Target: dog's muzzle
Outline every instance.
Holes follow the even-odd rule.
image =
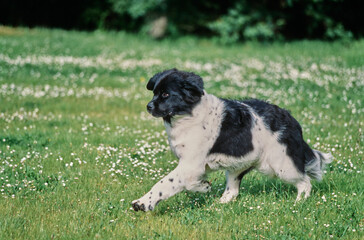
[[[152,101],[148,103],[147,106],[147,110],[149,113],[155,117],[163,117],[163,114],[159,113],[159,112],[156,108],[153,102]]]
[[[173,112],[172,111],[168,112],[164,112],[159,110],[159,108],[154,105],[153,101],[152,101],[147,104],[147,111],[152,115],[155,117],[163,117],[172,116],[173,114]]]
[[[152,113],[154,109],[154,104],[151,102],[150,101],[147,105],[147,111],[150,113]]]

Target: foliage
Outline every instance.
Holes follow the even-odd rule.
[[[295,37],[316,38],[322,38],[330,40],[346,38],[349,39],[353,37],[352,32],[345,29],[342,23],[337,20],[335,15],[331,14],[332,8],[339,7],[339,2],[335,0],[309,1],[290,1],[239,1],[233,8],[229,9],[228,13],[217,20],[209,24],[210,29],[215,32],[220,36],[219,40],[223,43],[231,43],[240,40],[269,40]]]
[[[108,0],[112,3],[114,11],[120,14],[129,14],[133,19],[145,16],[149,13],[153,11],[164,3],[164,0],[149,0],[145,1],[141,0]]]
[[[274,26],[271,22],[270,18],[265,16],[266,20],[264,20],[262,14],[258,12],[251,14],[245,11],[247,8],[245,4],[237,4],[235,8],[229,10],[227,15],[222,17],[216,21],[209,24],[210,29],[218,34],[220,38],[218,39],[220,43],[226,44],[233,43],[243,39],[250,40],[273,40],[274,36]]]
[[[352,1],[346,0],[256,0],[199,1],[187,0],[183,1],[171,0],[109,0],[105,1],[93,0],[87,1],[55,0],[50,2],[45,0],[38,0],[36,5],[31,1],[24,2],[5,0],[0,3],[0,23],[10,25],[62,27],[68,29],[84,29],[88,30],[101,29],[110,29],[131,31],[136,32],[145,31],[153,20],[163,16],[167,17],[168,21],[167,35],[178,36],[189,34],[193,34],[201,36],[214,36],[222,43],[231,43],[246,40],[268,41],[286,39],[323,39],[327,40],[344,39],[350,39],[354,37],[360,37],[364,35],[364,29],[361,24],[364,20],[362,12],[363,6],[362,1],[356,0]]]

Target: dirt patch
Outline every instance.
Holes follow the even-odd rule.
[[[24,34],[24,30],[20,28],[16,28],[4,26],[0,25],[0,36],[7,36],[20,35]]]

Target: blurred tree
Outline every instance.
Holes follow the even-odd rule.
[[[68,29],[94,30],[99,28],[104,29],[110,29],[149,33],[157,39],[166,35],[174,36],[190,34],[213,36],[223,43],[230,43],[248,39],[268,41],[278,39],[290,39],[315,38],[331,40],[341,38],[362,37],[364,33],[364,16],[363,11],[364,1],[358,0],[228,0],[224,1],[172,0],[35,0],[31,1],[21,0],[0,0],[0,24],[31,27],[35,26],[56,27]]]

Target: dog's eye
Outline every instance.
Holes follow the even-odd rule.
[[[162,93],[162,97],[165,98],[169,97],[169,94],[167,93]]]

